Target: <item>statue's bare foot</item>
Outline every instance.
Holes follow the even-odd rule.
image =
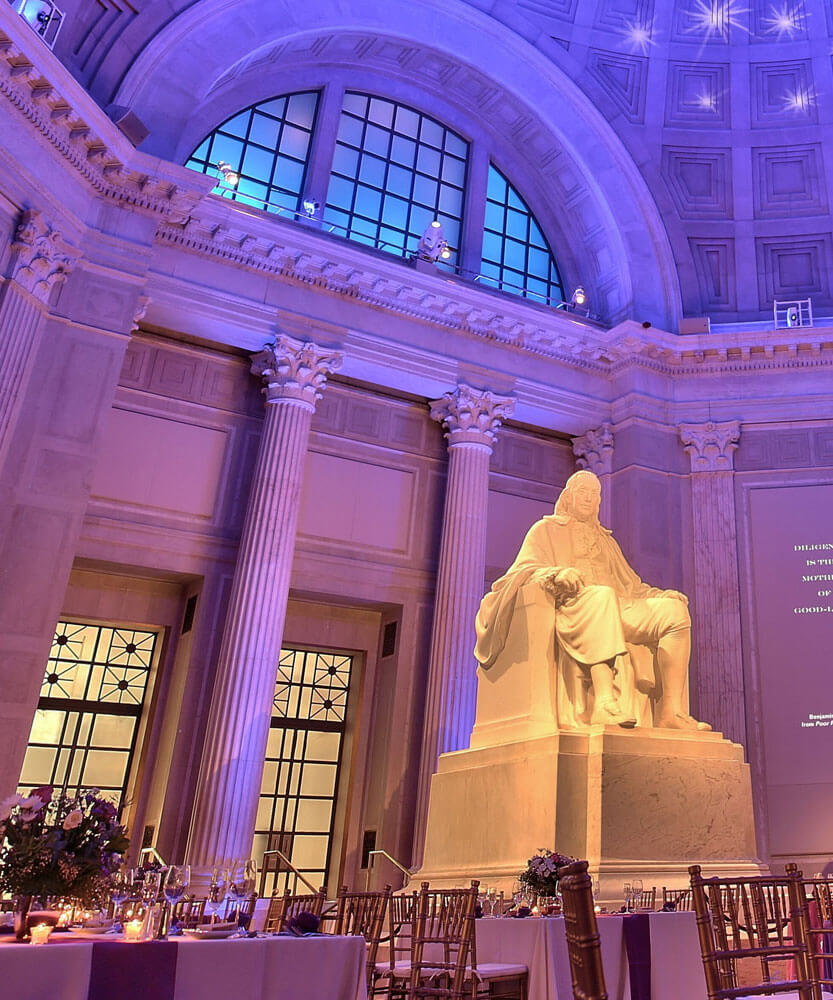
[[[637,719],[623,712],[617,700],[612,699],[595,706],[591,717],[591,725],[618,725],[623,728],[632,728],[636,725]]]
[[[667,728],[686,731],[699,731],[704,732],[712,730],[712,726],[708,723],[699,721],[690,715],[683,713],[677,713],[674,715],[660,718],[656,725],[660,728]]]

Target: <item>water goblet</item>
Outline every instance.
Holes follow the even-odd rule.
[[[166,928],[171,926],[176,904],[182,899],[190,883],[190,865],[170,865],[165,878],[163,891],[167,906],[167,915]]]
[[[224,905],[230,879],[228,870],[223,867],[215,867],[212,872],[211,882],[208,891],[206,899],[206,907],[211,917],[211,924],[215,922],[217,913]]]
[[[625,882],[623,885],[623,892],[625,908],[626,912],[631,912],[632,886],[630,882]]]
[[[487,894],[490,908],[490,915],[494,917],[498,899],[497,887],[490,887]],[[499,912],[498,915],[502,915]]]
[[[632,908],[635,910],[641,909],[642,903],[643,881],[637,878],[632,880]]]
[[[111,883],[110,892],[110,897],[113,904],[113,918],[115,922],[119,918],[121,909],[124,903],[130,898],[133,885],[133,880],[132,873],[125,868],[121,868],[114,873]]]

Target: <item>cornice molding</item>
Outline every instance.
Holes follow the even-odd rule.
[[[184,221],[196,205],[213,186],[211,179],[138,152],[34,34],[6,4],[0,7],[0,92],[44,139],[98,195],[138,210],[173,220]]]

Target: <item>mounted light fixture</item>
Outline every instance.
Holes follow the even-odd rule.
[[[587,296],[583,286],[577,286],[572,295],[570,304],[574,307],[583,307],[586,303]]]
[[[449,259],[451,255],[451,249],[445,237],[441,223],[435,219],[426,228],[421,237],[417,249],[417,256],[421,259],[435,263],[442,259]]]
[[[43,40],[50,49],[54,47],[60,27],[63,21],[64,13],[49,0],[14,0],[14,7],[18,13]]]
[[[774,300],[774,324],[776,328],[813,327],[812,300],[808,298],[800,300]]]
[[[230,164],[223,160],[217,162],[217,168],[222,176],[223,182],[231,187],[236,187],[240,179],[239,174],[234,170]]]
[[[307,218],[312,219],[315,217],[320,207],[320,203],[312,198],[306,197],[302,203],[303,210]]]

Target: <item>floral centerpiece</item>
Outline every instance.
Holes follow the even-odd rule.
[[[90,908],[102,905],[108,898],[112,876],[119,866],[129,842],[124,829],[116,820],[116,810],[112,803],[100,796],[97,789],[84,790],[72,795],[55,795],[52,786],[41,786],[25,797],[16,793],[0,803],[0,889],[20,899],[17,908],[27,909],[32,897],[69,897]]]
[[[558,872],[559,868],[574,862],[574,858],[542,848],[527,862],[527,867],[519,876],[519,881],[526,891],[540,896],[551,897],[556,895],[558,880]]]

